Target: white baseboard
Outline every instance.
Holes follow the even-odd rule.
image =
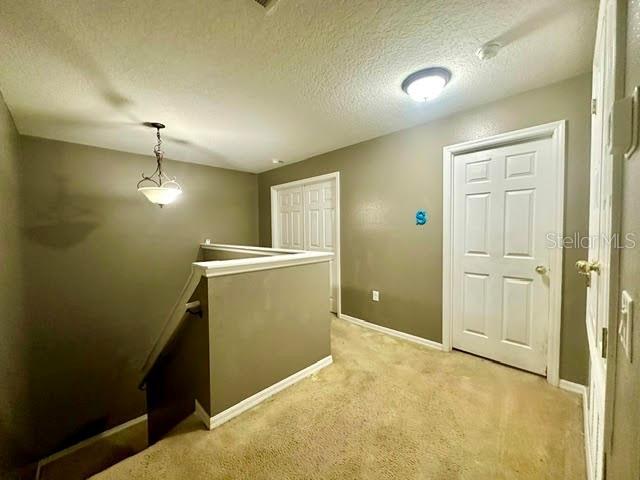
[[[395,330],[390,328],[371,323],[349,315],[340,313],[339,318],[363,327],[367,328],[392,336],[425,346],[431,348],[442,351],[443,349],[443,345],[437,342],[413,335]]]
[[[267,388],[245,399],[233,406],[210,418],[200,404],[196,401],[196,414],[203,422],[208,429],[211,430],[252,408],[279,392],[312,375],[332,363],[332,356],[330,355]]]
[[[584,398],[586,397],[586,386],[576,383],[572,382],[562,379],[560,379],[558,387],[562,389],[571,392],[576,393],[580,395]]]
[[[591,468],[591,463],[588,461],[590,449],[590,439],[588,433],[588,402],[587,387],[581,384],[576,383],[561,379],[558,386],[564,390],[575,393],[580,395],[582,399],[583,415],[583,428],[586,468],[587,480],[592,480],[594,477]]]
[[[147,421],[147,414],[140,416],[89,438],[38,461],[35,480],[39,480],[40,476],[41,468],[46,465],[65,456],[69,455],[76,451],[86,447],[100,440],[132,427],[139,423]]]
[[[585,387],[582,403],[583,403],[583,430],[585,454],[586,472],[587,476],[587,480],[594,480],[594,474],[591,463],[588,459],[590,458],[591,445],[590,438],[588,432],[588,419],[589,411],[588,413],[587,392]]]

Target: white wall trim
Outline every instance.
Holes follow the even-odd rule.
[[[594,478],[593,472],[591,468],[591,464],[588,460],[590,456],[590,441],[588,427],[588,420],[589,416],[588,407],[588,395],[587,386],[562,379],[560,379],[558,385],[561,389],[581,395],[583,410],[583,428],[584,440],[585,456],[587,480],[593,480]]]
[[[312,183],[318,183],[331,180],[339,177],[339,172],[337,171],[326,174],[301,179],[285,183],[272,186],[271,189],[277,189],[275,190],[285,189],[293,187],[306,185]]]
[[[333,180],[335,182],[336,200],[336,223],[335,227],[336,233],[336,251],[335,249],[337,276],[337,287],[336,312],[339,317],[342,311],[341,307],[342,303],[341,280],[341,196],[340,171],[330,173],[321,175],[297,180],[281,184],[271,186],[270,190],[271,202],[271,233],[272,247],[277,249],[279,244],[279,239],[277,235],[278,230],[278,216],[273,213],[278,211],[277,191],[285,189],[297,186],[301,186]]]
[[[413,335],[382,326],[345,314],[341,314],[339,318],[355,324],[369,329],[414,343],[434,349],[442,351],[443,349],[442,344],[437,342]]]
[[[291,253],[271,255],[266,255],[258,257],[223,260],[204,262],[194,262],[194,265],[202,269],[203,275],[209,278],[214,277],[279,268],[316,263],[328,262],[334,258],[333,252],[307,251],[295,251],[295,253]]]
[[[300,253],[300,250],[282,249],[278,249],[267,247],[262,247],[242,245],[221,244],[215,243],[200,243],[200,248],[207,250],[214,250],[229,251],[241,253],[272,255],[283,253]]]
[[[208,429],[211,430],[217,427],[261,403],[281,391],[310,376],[324,368],[332,363],[332,356],[330,355],[267,388],[247,398],[210,418],[196,400],[196,414],[203,422]]]
[[[35,479],[39,480],[41,472],[41,468],[48,464],[88,446],[94,444],[100,440],[137,425],[142,422],[146,422],[148,417],[145,413],[144,415],[138,417],[121,424],[84,440],[78,443],[53,454],[38,461]]]
[[[571,392],[581,395],[584,398],[586,395],[586,390],[587,392],[586,386],[576,383],[561,379],[558,386],[562,389]]]
[[[554,223],[557,236],[562,237],[564,229],[564,184],[566,153],[566,143],[565,138],[566,120],[558,121],[449,146],[443,147],[443,319],[443,351],[452,350],[452,307],[454,298],[452,273],[453,269],[453,195],[454,191],[452,165],[456,155],[518,142],[544,138],[552,138],[552,154],[556,164],[556,185],[557,197],[555,203]],[[558,387],[559,376],[562,287],[562,272],[563,252],[561,248],[550,250],[550,263],[549,274],[550,280],[549,317],[547,351],[547,382]]]

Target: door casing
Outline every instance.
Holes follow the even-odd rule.
[[[554,222],[557,237],[562,238],[564,230],[564,180],[566,148],[565,138],[566,120],[554,122],[448,146],[443,148],[443,297],[442,342],[444,351],[452,351],[452,318],[454,294],[453,283],[453,260],[454,256],[453,241],[454,217],[453,206],[454,192],[453,163],[457,155],[542,138],[550,138],[552,145],[552,158],[556,165],[556,192]],[[562,271],[563,253],[561,248],[553,248],[550,253],[550,266],[549,270],[550,286],[549,321],[547,351],[547,381],[554,386],[559,386],[559,373],[561,317],[562,285]]]
[[[305,185],[310,184],[328,181],[333,181],[335,186],[335,196],[336,194],[335,207],[336,212],[335,221],[336,242],[335,249],[335,264],[337,281],[336,290],[337,297],[336,304],[336,316],[341,317],[341,232],[340,228],[341,222],[340,217],[341,211],[340,176],[340,172],[334,172],[326,174],[302,179],[289,182],[282,184],[271,186],[270,190],[271,200],[271,234],[272,246],[277,247],[279,243],[278,233],[279,229],[278,221],[279,215],[275,214],[278,210],[278,191],[294,187],[301,187]]]

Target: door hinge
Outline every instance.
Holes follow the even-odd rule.
[[[591,114],[594,115],[597,113],[597,100],[596,98],[592,98],[591,103]]]
[[[612,110],[609,116],[609,139],[608,144],[610,153],[623,153],[626,160],[629,159],[638,147],[638,134],[640,119],[640,87],[636,87],[632,95],[619,99],[613,103]]]
[[[608,328],[603,326],[602,331],[602,352],[601,354],[602,358],[606,359],[607,357],[608,343]]]

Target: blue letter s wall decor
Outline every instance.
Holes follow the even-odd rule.
[[[428,221],[428,215],[426,211],[424,210],[418,210],[416,213],[416,225],[425,225]]]

